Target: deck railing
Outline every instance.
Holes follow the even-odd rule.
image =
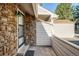
[[[62,56],[79,56],[79,46],[76,45],[64,39],[59,38],[55,36],[53,36],[52,39],[52,48],[53,48],[55,53],[57,54],[55,55]]]

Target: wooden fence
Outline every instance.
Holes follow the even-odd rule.
[[[55,36],[53,36],[52,39],[52,48],[53,48],[55,53],[56,53],[57,56],[79,56],[79,46],[76,45],[64,39],[61,39]]]

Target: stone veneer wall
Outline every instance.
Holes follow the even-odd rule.
[[[34,17],[30,15],[26,14],[24,22],[25,27],[24,25],[25,31],[25,36],[26,44],[35,45],[36,43],[36,21]]]
[[[16,54],[17,48],[17,22],[15,13],[16,9],[16,5],[14,4],[0,4],[0,55],[12,55]]]

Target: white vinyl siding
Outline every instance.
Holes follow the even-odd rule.
[[[45,45],[50,46],[51,44],[50,38],[51,36],[51,25],[48,24],[44,22],[37,22],[36,25],[36,45],[43,45],[44,46]]]

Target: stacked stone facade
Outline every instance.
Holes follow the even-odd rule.
[[[25,34],[25,36],[26,44],[35,45],[36,43],[36,22],[35,17],[34,17],[30,15],[26,14],[24,21]]]
[[[17,30],[17,22],[18,24],[17,19],[16,13],[17,9],[16,5],[17,6],[16,4],[8,4],[2,3],[4,4],[0,4],[0,57],[1,55],[4,56],[2,55],[9,56],[7,55],[11,56],[16,54],[18,50],[18,48],[17,50],[18,45],[17,41],[18,42],[17,36],[18,38],[17,32],[18,28]],[[24,33],[26,46],[27,44],[34,45],[35,45],[36,41],[36,22],[35,17],[30,15],[26,13],[26,15],[24,17]]]
[[[16,13],[15,15],[16,11],[16,5],[14,4],[0,4],[0,55],[15,55],[17,50],[17,24]]]

